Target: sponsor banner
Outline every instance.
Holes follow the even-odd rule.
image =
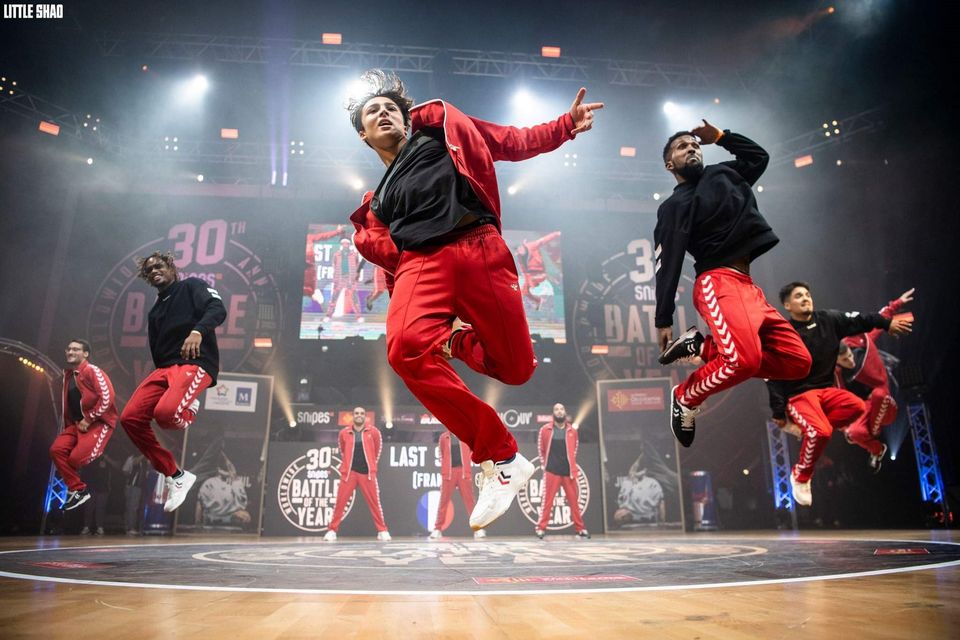
[[[268,536],[323,535],[331,518],[340,481],[338,469],[340,458],[338,446],[322,442],[335,442],[336,425],[329,425],[328,431],[335,435],[320,442],[271,442],[267,466],[262,534]],[[404,433],[386,433],[378,466],[378,481],[386,524],[394,536],[426,536],[435,525],[442,482],[439,454],[436,443],[401,441],[396,438]],[[510,510],[487,530],[490,535],[533,535],[543,491],[543,475],[539,468],[522,494]],[[577,460],[581,472],[578,480],[579,500],[587,528],[599,532],[603,523],[598,498],[591,493],[600,486],[599,446],[595,443],[580,443]],[[376,532],[365,501],[354,493],[338,533],[342,536],[375,536]],[[471,536],[466,510],[459,493],[455,492],[448,508],[445,536]],[[569,507],[561,488],[555,500],[549,528],[550,533],[574,533]],[[536,444],[520,443],[521,453],[537,463]],[[478,492],[481,475],[479,467],[474,465],[474,497]]]
[[[263,455],[268,435],[273,384],[272,376],[253,375],[221,372],[216,386],[207,390],[201,410],[187,434],[181,466],[197,476],[196,484],[181,507],[177,511],[177,531],[245,533],[258,531],[261,514],[263,476]]]
[[[258,384],[255,380],[246,380],[240,381],[220,378],[215,386],[206,390],[203,408],[207,410],[241,412],[256,413]]]
[[[670,378],[649,378],[633,380],[602,380],[598,382],[600,434],[603,450],[604,472],[604,518],[606,530],[683,529],[683,509],[677,445],[668,426],[669,406],[666,401],[672,385]]]

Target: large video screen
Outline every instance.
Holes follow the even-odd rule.
[[[312,224],[308,227],[305,245],[305,262],[300,335],[301,339],[339,339],[355,337],[374,340],[385,334],[386,313],[389,301],[383,270],[360,257],[351,240],[353,228],[349,225]],[[560,232],[504,230],[503,235],[514,256],[531,334],[539,334],[542,338],[565,339],[565,327]]]

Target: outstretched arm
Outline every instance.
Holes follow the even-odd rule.
[[[603,108],[604,103],[583,103],[586,88],[580,88],[569,111],[553,121],[531,127],[520,128],[495,124],[474,118],[471,119],[487,145],[494,160],[521,161],[555,149],[565,142],[572,139],[579,133],[589,130],[593,123],[593,112]]]

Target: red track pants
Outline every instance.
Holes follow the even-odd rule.
[[[883,444],[878,438],[882,427],[892,424],[896,418],[898,409],[894,398],[889,394],[887,388],[874,388],[866,402],[866,411],[845,430],[849,440],[865,449],[873,455],[879,455],[883,448]]]
[[[174,475],[178,467],[175,457],[159,443],[151,427],[151,419],[155,420],[162,429],[185,430],[193,421],[196,415],[188,408],[212,382],[212,377],[197,365],[173,365],[155,370],[147,376],[134,392],[125,407],[120,419],[123,427],[134,444],[147,458],[158,472],[166,476]]]
[[[452,347],[453,355],[475,370],[507,384],[521,385],[531,377],[536,365],[513,256],[494,226],[485,225],[446,245],[419,250],[407,250],[402,253],[387,317],[387,345],[389,362],[411,391],[430,412],[473,451],[473,462],[504,460],[514,455],[518,446],[495,410],[473,394],[443,355],[440,346],[449,338],[452,319],[457,316],[472,326],[457,334]]]
[[[568,504],[571,510],[571,516],[577,532],[585,530],[585,526],[583,521],[578,502],[578,487],[576,481],[571,477],[558,475],[544,470],[544,491],[541,503],[540,517],[536,528],[545,532],[551,516],[553,504],[558,491],[562,487]]]
[[[731,387],[751,377],[785,380],[804,378],[808,373],[811,365],[811,356],[796,330],[767,302],[761,289],[754,284],[750,276],[731,268],[724,267],[704,272],[696,280],[693,295],[694,306],[710,328],[711,334],[705,342],[701,354],[704,364],[693,372],[678,388],[677,394],[683,404],[689,407],[699,406],[710,396]]]
[[[799,460],[793,469],[797,481],[806,482],[810,480],[817,462],[828,442],[834,428],[843,428],[859,418],[866,411],[863,401],[847,390],[835,388],[813,389],[790,398],[787,405],[787,413],[792,422],[798,425],[803,435]]]
[[[451,467],[452,477],[442,479],[441,491],[434,529],[442,531],[446,528],[445,524],[448,508],[452,501],[454,491],[459,490],[462,499],[468,516],[472,513],[475,505],[475,499],[473,491],[474,485],[472,473],[464,477],[462,466]]]
[[[345,507],[358,486],[366,501],[378,532],[387,531],[381,503],[378,481],[375,475],[371,478],[366,474],[362,474],[351,471],[346,478],[341,478],[338,487],[333,516],[328,528],[336,533],[344,516]]]
[[[108,442],[113,433],[114,428],[102,422],[96,422],[84,433],[80,432],[75,424],[68,425],[56,438],[49,449],[50,456],[62,478],[70,491],[80,491],[87,488],[87,484],[79,477],[79,469],[95,460],[103,453]]]

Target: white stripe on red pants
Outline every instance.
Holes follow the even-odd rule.
[[[701,317],[706,321],[712,335],[705,343],[701,355],[705,363],[697,369],[679,387],[676,394],[687,407],[699,406],[710,396],[733,386],[751,377],[785,380],[804,378],[809,371],[811,360],[809,353],[795,329],[767,302],[761,289],[754,284],[750,276],[731,268],[724,267],[704,272],[696,280],[693,295],[694,304]]]
[[[328,528],[336,533],[344,516],[344,511],[347,503],[358,486],[366,501],[378,532],[387,531],[383,513],[377,477],[350,471],[345,479],[341,478],[338,487],[333,516]]]

